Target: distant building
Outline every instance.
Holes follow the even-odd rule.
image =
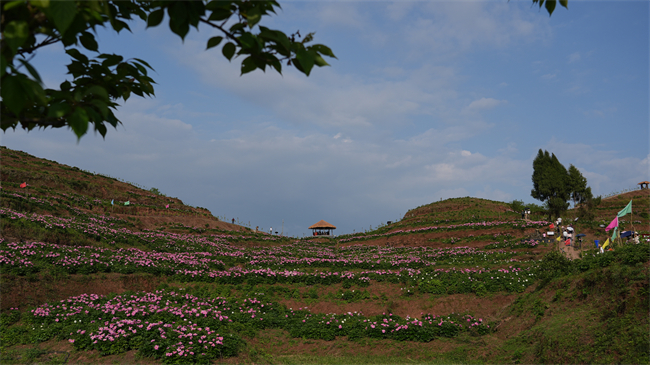
[[[337,228],[333,225],[323,220],[320,220],[320,221],[316,223],[309,227],[313,232],[313,236],[330,236],[334,233],[332,231],[336,229]]]

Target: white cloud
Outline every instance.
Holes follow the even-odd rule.
[[[487,98],[483,97],[483,98],[473,101],[468,107],[469,110],[473,110],[490,109],[502,104],[506,104],[508,100],[499,100],[491,98]]]
[[[555,79],[557,75],[558,74],[552,73],[547,73],[549,74],[545,74],[540,77],[547,80]]]
[[[581,57],[580,52],[575,52],[570,55],[569,55],[568,59],[568,63],[572,63],[577,62],[581,60]]]
[[[523,13],[509,3],[498,4],[477,2],[464,3],[441,2],[437,1],[423,3],[422,7],[412,14],[412,19],[409,23],[405,39],[414,44],[419,44],[420,48],[437,50],[435,52],[456,51],[468,51],[475,47],[504,47],[514,42],[527,41],[542,39],[548,36],[550,31],[546,20],[539,17],[533,17]]]

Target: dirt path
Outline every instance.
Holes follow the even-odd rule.
[[[579,259],[581,250],[580,249],[565,245],[564,241],[559,241],[561,242],[557,242],[557,248],[562,252],[566,255],[565,256],[571,260]]]

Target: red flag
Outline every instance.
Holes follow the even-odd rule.
[[[565,242],[565,246],[569,246],[570,245],[570,241],[568,238]]]
[[[552,222],[549,226],[550,229],[554,229],[555,228],[553,223]]]
[[[24,188],[27,187],[27,183],[25,182],[21,184],[20,183],[20,188]]]

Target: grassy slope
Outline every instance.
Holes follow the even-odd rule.
[[[238,357],[222,360],[226,362],[335,363],[420,362],[559,363],[636,363],[648,361],[648,261],[643,265],[617,265],[568,274],[552,280],[544,286],[535,286],[521,294],[488,293],[484,297],[473,294],[420,294],[405,296],[397,291],[401,285],[374,283],[367,288],[369,299],[345,302],[335,298],[336,292],[344,289],[339,285],[316,287],[320,295],[315,300],[309,287],[302,285],[233,286],[227,290],[234,295],[262,291],[276,291],[272,299],[293,307],[306,306],[343,311],[361,309],[407,313],[420,310],[441,314],[457,308],[471,309],[473,313],[484,314],[499,327],[496,332],[480,337],[464,334],[456,338],[436,340],[427,344],[370,339],[350,341],[338,338],[334,341],[295,339],[282,330],[269,330],[247,336],[248,345]],[[132,230],[156,228],[179,233],[202,234],[242,230],[243,227],[220,222],[204,209],[185,206],[179,199],[159,196],[120,181],[2,148],[2,206],[23,211],[47,212],[54,215],[71,216],[78,214],[110,214],[125,219]],[[482,247],[494,241],[495,230],[479,231],[461,228],[443,232],[389,234],[401,230],[489,221],[515,221],[520,217],[504,203],[474,198],[457,198],[429,204],[409,211],[401,221],[365,233],[365,235],[390,235],[345,244],[442,247],[463,245]],[[99,288],[107,293],[129,290],[151,290],[162,283],[210,292],[223,289],[209,284],[183,284],[145,274],[73,275],[52,272],[24,277],[2,277],[6,289],[8,279],[32,292],[20,299],[33,305],[44,299],[50,301]],[[576,230],[588,233],[588,239],[604,238],[597,224],[608,221],[633,198],[634,213],[627,221],[638,230],[647,232],[649,221],[642,213],[650,210],[649,194],[645,191],[628,193],[605,200],[596,210],[594,222],[576,222]],[[2,351],[5,361],[24,362],[31,357],[48,362],[44,349],[72,353],[68,361],[87,363],[135,362],[147,363],[152,360],[134,358],[132,353],[103,357],[76,352],[66,343],[49,342],[35,346],[16,346]],[[44,230],[3,221],[3,238],[9,241],[32,240],[57,243],[70,242],[79,245],[103,245],[71,231],[67,236],[53,236]],[[524,261],[540,259],[553,246],[540,246],[533,250],[509,250]],[[29,195],[37,198],[56,197],[54,207],[11,196],[26,193],[17,186],[25,181],[30,185]],[[537,228],[510,228],[497,230],[499,234],[507,234],[512,241],[535,234]],[[135,202],[135,207],[110,207],[110,199]],[[237,245],[256,246],[260,241],[251,240]],[[566,219],[572,219],[576,213],[569,211]],[[174,206],[172,212],[163,207],[167,204]],[[210,229],[198,231],[205,223]]]

